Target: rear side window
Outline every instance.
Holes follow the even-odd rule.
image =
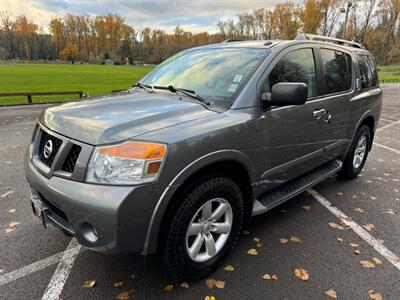
[[[377,86],[378,84],[378,76],[376,67],[375,62],[372,56],[366,55],[360,55],[358,56],[360,75],[361,87],[362,89],[366,89]]]
[[[350,90],[352,81],[351,64],[351,56],[343,52],[334,50],[326,49],[321,49],[321,55],[324,68],[325,76],[325,84],[326,94],[331,94],[343,92]]]
[[[313,97],[317,95],[316,90],[316,77],[315,64],[314,57],[312,49],[299,49],[288,53],[279,61],[271,72],[269,76],[269,80],[270,88],[275,84],[281,82],[302,82],[308,84],[308,98]]]

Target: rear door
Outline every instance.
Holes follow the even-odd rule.
[[[325,99],[320,96],[320,89],[316,82],[321,72],[316,60],[316,48],[302,45],[283,50],[274,60],[268,68],[265,75],[261,80],[261,91],[270,91],[273,85],[279,82],[305,82],[308,86],[308,100],[304,105],[275,107],[263,107],[262,125],[263,131],[263,167],[265,171],[262,177],[265,187],[270,188],[296,177],[322,164],[326,160],[323,151],[327,141],[319,115],[326,107]]]
[[[351,53],[339,48],[320,47],[318,50],[318,59],[322,67],[323,75],[321,84],[323,88],[322,92],[326,102],[326,111],[323,120],[323,133],[327,142],[326,147],[326,155],[328,159],[332,159],[341,155],[345,149],[348,141],[346,139],[348,128],[349,130],[352,117],[355,121],[358,116],[350,114],[351,108],[351,104],[355,106],[353,111],[357,111],[358,102],[351,103],[351,100],[354,94],[354,83],[355,79],[354,72],[354,65],[352,59]]]

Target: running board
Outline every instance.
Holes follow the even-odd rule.
[[[277,187],[263,194],[256,199],[254,203],[252,215],[254,216],[262,214],[299,194],[311,187],[324,180],[331,175],[336,173],[341,169],[343,162],[339,160],[332,160],[309,172],[292,180]]]

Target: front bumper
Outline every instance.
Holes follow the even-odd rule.
[[[154,208],[160,193],[152,184],[140,186],[110,186],[89,184],[55,176],[48,178],[39,172],[30,155],[28,150],[25,156],[25,173],[30,186],[38,195],[40,200],[47,209],[48,216],[47,221],[66,232],[75,236],[79,243],[86,247],[98,251],[126,254],[141,253],[144,247],[147,231]],[[97,241],[87,239],[87,224],[93,226],[97,235]]]

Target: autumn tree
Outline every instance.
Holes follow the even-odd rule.
[[[317,34],[324,16],[322,9],[321,2],[316,0],[306,0],[303,7],[299,8],[299,17],[301,21],[302,31],[305,33],[313,34]]]
[[[59,52],[59,56],[63,58],[64,60],[69,61],[73,64],[74,64],[75,60],[76,60],[79,49],[77,45],[70,43],[64,48],[64,49]]]

